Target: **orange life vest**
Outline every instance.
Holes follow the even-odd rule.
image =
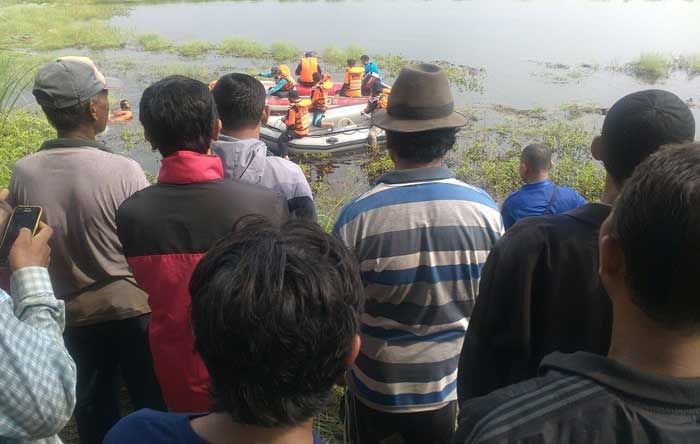
[[[324,80],[313,89],[311,93],[312,108],[315,110],[319,110],[324,111],[327,109],[328,95],[333,86],[333,82],[328,80]]]
[[[296,138],[306,137],[309,133],[312,122],[312,117],[309,112],[310,100],[305,99],[297,103],[292,105],[289,110],[285,123],[289,129],[292,129]]]
[[[388,107],[388,102],[391,91],[391,88],[387,87],[384,87],[381,92],[379,96],[378,102],[377,109],[387,109]]]
[[[355,67],[346,69],[345,82],[347,86],[345,90],[345,95],[348,97],[362,97],[362,80],[364,73],[364,69],[359,67]]]
[[[313,77],[313,73],[318,72],[318,59],[315,57],[305,57],[301,59],[301,71],[299,81],[305,83],[314,83]]]
[[[279,72],[277,76],[276,75],[276,80],[285,79],[287,82],[281,90],[284,91],[289,91],[293,89],[296,85],[291,75],[290,68],[286,65],[279,65]]]

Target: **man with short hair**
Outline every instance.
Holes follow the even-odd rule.
[[[521,155],[519,171],[520,176],[525,185],[519,190],[509,195],[502,205],[501,211],[505,228],[509,229],[519,220],[526,217],[554,214],[559,214],[579,207],[587,203],[586,199],[573,189],[555,184],[548,178],[552,163],[551,161],[552,153],[545,144],[533,144],[525,147]]]
[[[449,82],[445,73],[435,65],[424,64],[404,68],[396,81],[386,110],[376,110],[372,124],[386,131],[388,151],[396,169],[381,177],[375,187],[351,202],[342,210],[333,232],[354,250],[360,262],[367,300],[366,311],[362,319],[362,350],[347,379],[351,396],[348,429],[355,443],[399,442],[409,443],[450,443],[455,425],[457,364],[464,335],[477,293],[480,267],[503,231],[501,217],[496,204],[486,192],[455,179],[453,171],[443,167],[443,157],[455,144],[458,130],[468,121],[455,111]],[[430,95],[415,93],[430,90]]]
[[[279,227],[257,218],[250,218],[241,222],[242,227],[212,248],[197,266],[190,283],[192,298],[191,316],[196,348],[204,360],[212,378],[213,412],[194,415],[140,411],[122,420],[108,435],[105,444],[146,444],[180,442],[195,444],[255,443],[322,444],[321,440],[313,431],[314,418],[327,406],[333,385],[358,354],[360,318],[364,297],[357,263],[345,246],[313,223],[295,222]]]
[[[105,434],[120,418],[118,375],[119,371],[136,408],[165,408],[153,370],[147,335],[150,310],[145,292],[138,287],[124,257],[114,222],[118,206],[134,193],[148,186],[143,170],[135,161],[111,152],[94,138],[105,130],[109,114],[108,91],[112,86],[89,59],[82,57],[64,57],[48,64],[38,71],[34,84],[33,93],[49,121],[56,130],[58,137],[44,143],[38,152],[22,158],[15,164],[10,185],[9,204],[14,205],[35,205],[43,207],[46,222],[56,233],[51,242],[52,256],[49,271],[56,296],[65,301],[66,319],[65,342],[78,368],[76,418],[82,444],[101,443]]]
[[[458,385],[460,402],[489,393],[499,388],[537,376],[538,367],[545,356],[556,351],[568,353],[582,351],[605,355],[609,349],[612,317],[609,299],[601,285],[598,275],[598,232],[626,180],[644,159],[664,145],[692,141],[695,134],[695,119],[683,100],[671,93],[659,90],[635,92],[623,98],[610,108],[603,125],[601,136],[595,138],[591,147],[593,157],[602,161],[607,173],[605,190],[600,203],[592,203],[563,214],[526,218],[510,229],[491,253],[482,272],[480,295],[471,318],[462,353]]]
[[[290,216],[296,218],[315,220],[316,216],[312,193],[304,173],[298,165],[286,159],[275,156],[268,152],[266,145],[259,138],[261,124],[267,122],[269,109],[266,105],[266,95],[264,86],[257,79],[245,74],[228,74],[218,80],[212,92],[222,124],[222,129],[218,140],[212,144],[213,153],[221,157],[224,165],[224,174],[226,178],[263,186],[279,193],[286,197]]]
[[[630,442],[639,443],[700,443],[700,299],[697,294],[700,283],[700,145],[694,145],[665,148],[652,155],[638,167],[627,181],[614,209],[600,230],[600,277],[612,301],[613,323],[611,346],[607,358],[583,351],[572,354],[554,353],[544,359],[541,369],[542,377],[524,382],[462,404],[460,426],[455,442],[460,444],[559,443],[581,444]]]
[[[211,404],[209,377],[204,364],[194,350],[194,340],[189,320],[190,298],[188,287],[190,275],[201,257],[221,238],[228,234],[238,219],[251,213],[269,217],[274,223],[281,224],[287,220],[287,204],[281,196],[261,187],[225,179],[222,159],[210,154],[210,146],[218,137],[221,127],[213,97],[204,83],[181,76],[171,76],[149,86],[144,92],[140,104],[140,117],[146,139],[163,157],[157,183],[135,194],[121,205],[116,216],[117,230],[137,282],[148,292],[152,316],[149,334],[155,369],[169,410],[177,412],[207,412]]]

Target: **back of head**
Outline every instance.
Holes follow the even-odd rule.
[[[291,103],[296,103],[300,101],[300,96],[297,90],[295,89],[293,89],[289,92],[288,99],[290,102]]]
[[[371,60],[370,59],[368,55],[362,55],[360,59],[362,63],[367,63]]]
[[[610,108],[603,125],[601,139],[603,147],[602,157],[606,170],[618,185],[622,185],[640,163],[662,146],[668,144],[693,142],[695,134],[695,120],[688,106],[678,97],[670,92],[659,90],[647,90],[631,94],[621,99]]]
[[[313,81],[317,83],[321,81],[323,79],[323,75],[322,74],[318,72],[314,72],[312,75],[312,77]]]
[[[354,59],[348,59],[347,62],[347,66],[351,68],[354,67],[356,63]]]
[[[201,261],[194,272],[190,285],[192,300],[192,321],[196,349],[201,355],[211,375],[213,395],[217,410],[227,412],[236,422],[265,427],[298,425],[317,415],[325,406],[335,380],[344,371],[359,329],[359,318],[363,303],[363,289],[356,261],[343,244],[313,223],[294,222],[278,228],[257,217],[248,217],[240,222],[231,235],[217,244]]]
[[[521,154],[521,163],[525,165],[533,171],[549,171],[551,168],[551,163],[552,153],[546,145],[542,144],[533,144],[526,146]]]
[[[216,107],[211,93],[207,85],[199,81],[182,76],[175,75],[165,78],[151,85],[144,91],[140,103],[139,117],[144,129],[147,140],[165,157],[177,151],[191,151],[204,154],[208,152],[215,132],[218,118]]]
[[[306,53],[305,51],[304,57],[307,58],[315,57],[315,52],[313,51],[307,51]]]
[[[235,73],[226,75],[219,79],[212,92],[224,129],[232,131],[257,127],[261,121],[265,107],[266,99],[266,92],[264,86],[255,78],[245,74]]]
[[[690,144],[682,146],[664,148],[639,165],[627,181],[610,220],[610,235],[619,242],[625,259],[625,277],[635,303],[650,317],[668,329],[700,333],[700,298],[697,293],[700,286],[700,144]]]

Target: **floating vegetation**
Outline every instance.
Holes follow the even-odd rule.
[[[573,66],[560,63],[545,62],[533,61],[529,61],[544,68],[543,70],[531,73],[531,76],[540,78],[549,83],[558,84],[562,84],[579,83],[588,78],[601,67],[597,64],[585,63]]]
[[[164,38],[157,34],[145,34],[138,37],[137,41],[143,50],[155,52],[162,51],[166,50],[172,47],[172,42]]]
[[[181,56],[191,58],[196,58],[205,56],[208,52],[214,49],[214,45],[208,41],[198,40],[194,40],[182,44],[174,48],[175,52]]]
[[[433,63],[441,67],[445,72],[452,85],[462,92],[468,91],[482,93],[484,92],[484,82],[486,75],[485,69],[475,68],[463,65],[457,65],[444,61],[435,61]]]
[[[208,83],[212,80],[214,73],[211,72],[205,64],[185,63],[170,63],[172,64],[156,65],[152,72],[148,72],[148,77],[152,80],[157,80],[172,75],[181,75]]]
[[[256,41],[244,38],[232,38],[223,41],[218,45],[217,49],[220,54],[225,55],[239,57],[254,58],[256,59],[268,57],[268,52],[264,45]]]
[[[664,54],[658,53],[643,53],[637,60],[629,63],[625,67],[627,72],[631,75],[649,83],[655,83],[660,80],[667,77],[672,67],[672,60]]]
[[[359,66],[361,56],[367,52],[364,49],[356,45],[350,45],[344,49],[334,45],[332,45],[324,49],[322,55],[324,63],[328,64],[342,70],[347,66],[347,60],[351,59],[356,60]]]
[[[270,55],[272,59],[278,62],[286,62],[291,61],[299,57],[300,51],[299,49],[292,45],[284,42],[276,42],[271,44],[270,49]]]
[[[695,76],[700,75],[700,54],[694,54],[690,55],[687,55],[676,57],[673,62],[673,69],[677,70],[681,70],[687,72],[691,76]]]
[[[0,7],[0,20],[2,27],[0,34],[0,46],[14,48],[28,48],[40,50],[51,50],[71,47],[97,49],[115,48],[125,46],[126,38],[124,33],[108,24],[108,18],[127,13],[127,7],[108,4],[59,4],[20,4]]]

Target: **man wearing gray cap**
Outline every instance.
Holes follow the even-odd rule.
[[[9,202],[13,205],[37,205],[43,207],[47,223],[56,231],[51,243],[52,257],[49,271],[56,296],[65,301],[67,326],[63,339],[78,367],[76,417],[82,444],[101,443],[106,433],[120,417],[116,383],[118,368],[136,407],[165,408],[153,370],[147,337],[149,314],[147,295],[136,285],[123,253],[116,231],[115,214],[121,203],[134,193],[149,185],[140,166],[132,160],[112,153],[94,138],[106,128],[108,116],[108,90],[115,85],[101,74],[90,59],[83,57],[65,57],[44,66],[36,76],[33,93],[49,121],[57,131],[58,138],[44,142],[38,151],[19,160],[12,171]]]
[[[457,180],[453,172],[443,166],[443,158],[456,142],[456,134],[468,121],[456,112],[447,75],[438,66],[426,64],[404,68],[394,84],[387,109],[374,112],[372,124],[386,130],[388,151],[396,169],[381,177],[373,188],[347,205],[341,212],[334,231],[356,254],[360,262],[367,300],[362,320],[362,349],[348,376],[350,399],[349,431],[353,441],[365,444],[388,442],[447,444],[451,441],[455,423],[457,366],[462,343],[478,288],[480,268],[504,229],[497,205],[486,192]]]

